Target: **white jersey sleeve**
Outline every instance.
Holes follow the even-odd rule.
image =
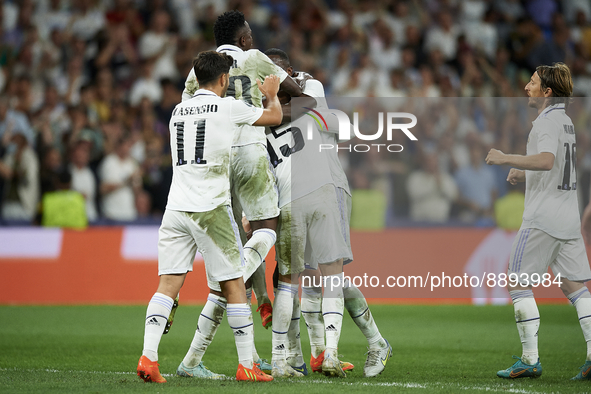
[[[231,121],[238,124],[244,124],[251,125],[257,121],[262,115],[265,109],[255,107],[238,100],[233,100],[232,103]]]

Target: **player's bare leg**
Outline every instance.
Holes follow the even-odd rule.
[[[165,383],[166,381],[161,375],[158,368],[158,347],[161,339],[174,303],[174,299],[178,294],[183,284],[187,273],[174,275],[161,275],[156,293],[152,297],[147,308],[145,323],[144,343],[142,355],[138,364],[137,373],[145,382]]]
[[[325,327],[326,343],[326,347],[324,359],[322,366],[323,373],[331,376],[346,377],[338,359],[338,344],[340,337],[344,307],[343,290],[344,281],[343,266],[343,260],[340,259],[332,263],[319,265],[321,272],[324,277],[324,291],[322,303],[322,311]]]
[[[508,287],[510,295],[512,299],[514,307],[515,318],[522,346],[522,357],[514,364],[506,370],[497,371],[497,376],[510,379],[522,377],[537,377],[541,375],[542,369],[539,359],[538,348],[538,333],[540,322],[540,317],[536,302],[533,295],[532,286],[522,286],[518,285]]]
[[[576,309],[579,320],[587,346],[587,355],[585,364],[581,367],[581,371],[572,380],[591,380],[591,295],[584,283],[571,281],[562,277],[561,289]]]
[[[299,285],[297,275],[293,279],[291,275],[285,275],[279,274],[279,278],[277,291],[273,307],[272,340],[272,375],[275,377],[299,377],[304,375],[292,369],[287,363],[287,335],[291,322],[293,311],[294,298],[298,296],[298,287]]]

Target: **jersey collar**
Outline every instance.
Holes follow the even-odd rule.
[[[549,113],[556,110],[565,110],[565,104],[563,103],[559,103],[547,107],[540,114],[537,119],[544,117]]]
[[[216,50],[218,52],[224,52],[228,51],[239,52],[244,52],[242,49],[234,45],[227,44],[219,46]]]
[[[209,90],[203,89],[198,89],[193,96],[193,97],[204,96],[213,96],[218,97],[216,94]]]

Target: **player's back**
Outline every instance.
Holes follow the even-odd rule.
[[[262,93],[257,87],[257,78],[263,81],[266,76],[275,75],[279,76],[281,82],[288,76],[281,68],[276,65],[263,53],[256,49],[252,49],[247,51],[243,51],[232,45],[223,45],[217,48],[217,51],[225,53],[231,56],[235,61],[230,70],[230,85],[226,94],[227,96],[231,96],[244,101],[259,108],[262,107]]]
[[[347,178],[339,159],[337,149],[332,149],[328,150],[324,150],[323,153],[326,157],[335,186],[342,188],[350,195],[351,193],[349,187]],[[317,105],[316,110],[325,114],[330,110],[326,101],[323,84],[319,81],[314,79],[310,79],[306,81],[304,93],[316,99]],[[334,146],[336,147],[338,143],[338,130],[331,130],[330,132],[324,131],[320,133],[322,144]],[[299,72],[294,78],[296,81],[304,78],[307,74]]]
[[[226,97],[233,97],[255,107],[262,108],[262,93],[258,88],[256,80],[264,81],[264,78],[270,75],[278,75],[282,83],[287,77],[287,73],[282,69],[273,63],[265,54],[255,49],[244,51],[239,47],[232,45],[222,45],[215,50],[229,55],[234,59],[234,63],[230,70],[229,87],[226,93]],[[244,126],[237,134],[234,142],[234,146],[248,145],[254,143],[266,144],[264,132],[264,128],[258,127],[248,127]],[[198,85],[193,68],[186,79],[183,100],[189,99],[198,89]]]
[[[564,104],[558,104],[545,109],[535,121],[528,140],[527,149],[527,155],[533,155],[543,152],[552,152],[555,157],[553,166],[550,171],[526,171],[526,195],[523,227],[529,227],[538,228],[559,239],[572,239],[580,236],[580,218],[577,195],[576,158],[576,141],[574,127],[572,121],[565,112]]]
[[[271,128],[271,132],[267,134],[269,156],[275,171],[279,196],[279,208],[284,207],[288,203],[312,192],[327,184],[334,183],[332,178],[326,153],[320,151],[321,137],[315,122],[312,126],[312,139],[308,134],[308,119],[301,117],[294,121],[275,128]]]
[[[238,126],[232,122],[233,98],[221,98],[212,92],[200,89],[194,97],[179,104],[173,110],[169,126],[170,132],[171,153],[173,164],[173,178],[167,205],[168,209],[191,212],[202,212],[211,210],[223,204],[229,204],[230,195],[229,190],[229,159],[231,146]]]

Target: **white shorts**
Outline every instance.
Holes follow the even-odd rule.
[[[234,220],[229,206],[220,206],[211,211],[194,213],[169,210],[165,210],[159,232],[158,255],[158,265],[159,275],[186,273],[193,270],[193,264],[197,250],[201,253],[204,259],[208,283],[216,283],[242,277],[244,273],[244,259],[237,226]]]
[[[337,199],[339,210],[341,226],[341,231],[348,248],[349,257],[345,258],[343,262],[344,265],[349,263],[353,261],[353,257],[351,248],[350,235],[350,222],[352,207],[352,199],[350,195],[343,189],[339,187],[335,187],[335,191],[337,196]]]
[[[275,176],[269,158],[266,146],[260,143],[255,143],[248,145],[232,147],[231,153],[230,174],[231,179],[232,201],[235,219],[242,218],[242,211],[250,222],[274,218],[279,215],[278,200],[278,194]]]
[[[281,209],[277,231],[278,239],[276,243],[276,257],[281,275],[299,274],[306,268],[316,269],[319,264],[326,264],[334,262],[340,259],[352,259],[350,248],[345,241],[335,186],[328,184],[313,192],[291,202]]]
[[[591,272],[582,235],[575,239],[561,240],[553,237],[541,230],[533,228],[521,228],[517,234],[513,244],[508,270],[509,274],[514,273],[519,275],[520,281],[523,285],[532,284],[531,275],[535,273],[541,276],[551,268],[556,277],[559,273],[561,278],[581,282],[591,280]],[[525,283],[521,273],[530,283]]]

